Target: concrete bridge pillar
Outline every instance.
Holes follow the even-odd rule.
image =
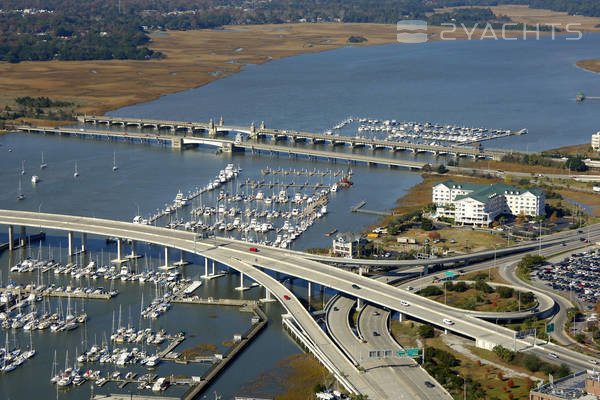
[[[215,265],[216,263],[214,259],[212,261],[212,269],[211,273],[214,277],[215,273]]]
[[[404,322],[406,318],[405,317],[403,313],[401,312],[399,312],[398,315],[398,321],[400,322]]]
[[[307,294],[309,306],[310,306],[312,291],[312,284],[309,280],[307,283],[308,283],[307,288],[308,294]]]
[[[12,224],[11,226],[10,224],[8,227],[8,235],[9,247],[9,251],[12,251],[14,247],[13,228]]]
[[[164,249],[165,262],[163,266],[158,268],[169,270],[169,249],[170,248],[166,247]]]
[[[174,263],[174,265],[179,266],[183,266],[189,264],[185,259],[184,252],[183,250],[180,250],[180,259],[178,262]]]
[[[19,237],[20,246],[25,246],[26,244],[26,228],[25,226],[21,226],[20,229],[20,239]]]
[[[205,258],[205,272],[203,276],[202,277],[206,279],[208,279],[209,275],[208,273],[208,269],[209,259],[207,258]]]
[[[249,287],[244,286],[244,273],[242,272],[240,272],[240,284],[238,287],[234,288],[239,291],[244,291],[249,289]]]
[[[129,257],[133,259],[137,258],[136,251],[136,241],[132,241],[131,244],[130,255]]]
[[[82,239],[81,248],[81,252],[84,253],[87,251],[87,233],[82,233]]]
[[[122,240],[121,238],[117,238],[116,240],[117,254],[117,258],[111,261],[112,262],[118,264],[120,264],[126,261],[122,257]]]
[[[73,246],[73,233],[74,232],[70,231],[68,233],[68,255],[70,256],[74,255]]]

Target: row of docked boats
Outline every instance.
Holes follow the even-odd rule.
[[[30,345],[28,350],[24,351],[18,348],[13,348],[9,346],[8,334],[6,337],[6,343],[4,347],[0,347],[0,372],[4,373],[8,373],[14,370],[20,366],[26,361],[31,358],[36,354],[36,350],[32,347],[31,334],[30,337]]]

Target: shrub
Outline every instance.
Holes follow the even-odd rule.
[[[418,329],[419,336],[422,338],[433,338],[434,336],[434,328],[430,325],[421,325]]]
[[[514,291],[515,290],[509,287],[508,287],[501,286],[497,288],[497,291],[501,298],[509,298],[513,297]]]
[[[440,288],[436,286],[431,285],[424,288],[420,291],[421,296],[429,297],[439,295],[441,295],[443,292]]]

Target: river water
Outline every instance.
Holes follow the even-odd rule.
[[[597,56],[600,35],[591,35],[576,43],[562,40],[454,42],[348,48],[279,60],[259,66],[249,66],[241,73],[199,88],[115,111],[110,115],[195,121],[224,117],[227,124],[247,124],[264,120],[271,127],[322,132],[349,116],[418,121],[512,129],[529,128],[529,135],[492,141],[491,146],[535,150],[587,141],[600,124],[600,114],[595,103],[575,104],[574,97],[580,89],[591,95],[600,93],[600,77],[574,67],[575,60]],[[239,179],[261,179],[261,170],[267,166],[285,169],[344,169],[346,165],[239,154],[218,154],[208,149],[189,149],[180,152],[157,146],[83,140],[75,138],[9,134],[0,137],[0,183],[0,208],[86,215],[130,221],[135,214],[147,215],[171,202],[178,190],[187,191],[207,183],[230,162],[244,169]],[[60,367],[64,366],[66,349],[71,361],[86,340],[88,345],[110,334],[113,315],[122,310],[122,323],[138,326],[142,292],[146,305],[155,294],[154,286],[115,281],[114,286],[121,293],[111,301],[86,301],[84,306],[91,318],[86,328],[66,333],[34,332],[31,339],[39,354],[9,375],[0,376],[0,398],[12,399],[57,397],[49,381],[55,349]],[[376,217],[350,212],[350,207],[365,199],[368,209],[385,210],[422,178],[406,171],[352,165],[354,188],[331,194],[327,213],[293,244],[296,250],[329,245],[331,239],[323,235],[331,230],[358,231],[375,221]],[[270,321],[267,328],[208,389],[229,398],[237,394],[248,394],[247,387],[263,372],[276,369],[279,360],[301,351],[280,327],[281,306],[272,303],[265,306]],[[173,333],[183,330],[189,336],[177,351],[201,344],[213,344],[223,352],[222,342],[248,329],[250,316],[229,307],[177,306],[151,324],[153,330],[164,328]],[[234,273],[201,286],[199,296],[259,298],[262,293],[258,288],[242,293],[235,292],[239,277]],[[22,257],[39,253],[38,244],[21,252],[0,254],[0,269],[3,283],[37,281],[35,274],[9,273],[10,267]],[[49,236],[41,252],[65,260],[66,237],[58,232],[49,232]],[[201,375],[207,366],[163,363],[155,371],[159,374]],[[90,238],[90,257],[114,258],[115,246],[107,246],[102,238]],[[155,267],[160,263],[161,249],[140,245],[138,250],[148,256],[140,262]],[[57,394],[60,399],[89,399],[90,384]],[[193,257],[183,273],[194,280],[201,274],[203,259]],[[26,348],[30,337],[22,332],[5,331],[0,336]],[[89,282],[76,282],[49,274],[43,281],[87,286]],[[300,297],[306,297],[306,282],[293,281],[292,288]],[[20,177],[25,200],[16,201]],[[117,392],[119,388],[110,385],[95,392]],[[42,151],[49,168],[39,170]],[[29,182],[34,173],[43,180],[35,186]],[[88,285],[109,287],[110,283],[99,280]],[[112,172],[113,154],[117,157],[118,172]],[[142,373],[142,368],[128,367],[122,370]],[[93,365],[88,367],[110,371],[115,368]],[[267,387],[257,394],[267,395],[275,389]],[[76,161],[80,178],[72,178]],[[0,232],[0,242],[6,242],[6,231]],[[179,388],[167,391],[174,396],[183,390]],[[59,302],[52,300],[49,307],[56,308]],[[25,174],[20,176],[23,159]]]

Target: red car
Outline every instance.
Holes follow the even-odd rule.
[[[285,300],[290,300],[291,298],[287,295],[285,295],[283,296]]]
[[[249,251],[254,252],[258,252],[258,249],[254,247],[251,247],[249,250]]]

